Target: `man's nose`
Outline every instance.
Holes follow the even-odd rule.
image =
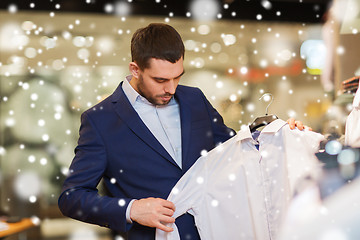
[[[165,92],[168,93],[173,94],[171,95],[175,94],[175,92],[177,85],[176,80],[175,82],[172,78],[171,80],[167,81],[165,88]]]

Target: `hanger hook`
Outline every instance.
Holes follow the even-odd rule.
[[[271,101],[266,108],[265,116],[266,115],[268,115],[268,109],[269,107],[272,103],[274,99],[273,95],[270,93],[266,93],[262,95],[259,99],[259,101],[266,96],[271,96]]]

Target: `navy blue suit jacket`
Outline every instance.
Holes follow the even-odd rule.
[[[136,223],[130,224],[126,222],[126,209],[130,200],[151,197],[167,198],[172,188],[181,177],[194,163],[201,154],[201,150],[211,150],[220,142],[224,142],[235,133],[225,126],[222,118],[210,104],[201,91],[197,88],[179,85],[174,96],[178,101],[180,109],[182,148],[182,170],[175,162],[142,121],[128,100],[122,89],[121,83],[113,94],[92,108],[84,112],[81,117],[80,135],[73,159],[58,202],[60,209],[64,215],[89,223],[105,226],[118,232],[126,232],[128,239],[155,239],[155,230]],[[177,226],[182,239],[199,239],[192,215],[186,214],[176,219]],[[102,179],[109,193],[101,196],[96,189]]]

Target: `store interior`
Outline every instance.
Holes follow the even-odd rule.
[[[82,3],[48,1],[31,3],[1,2],[0,12],[0,211],[8,216],[33,219],[37,224],[5,239],[79,240],[114,239],[109,229],[65,218],[58,209],[57,200],[77,143],[81,113],[111,94],[129,72],[128,65],[131,60],[130,51],[130,42],[133,32],[155,21],[172,25],[182,36],[186,50],[184,63],[185,73],[180,84],[199,87],[214,107],[219,111],[227,125],[237,131],[247,126],[257,117],[267,113],[277,115],[280,119],[296,118],[320,134],[336,136],[341,142],[345,129],[345,121],[351,110],[354,93],[344,90],[343,82],[360,75],[360,50],[357,46],[360,39],[360,0],[312,0],[236,1],[198,0],[198,5],[189,1],[138,1],[134,0],[106,2],[89,0]]]

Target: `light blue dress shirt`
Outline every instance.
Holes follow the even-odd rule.
[[[181,134],[181,128],[179,106],[178,102],[173,97],[167,105],[160,106],[150,103],[147,99],[142,96],[130,85],[131,75],[128,75],[123,83],[122,88],[130,103],[146,126],[176,162],[181,169],[182,167],[182,157]],[[133,223],[130,216],[130,210],[135,199],[128,204],[126,214],[126,218],[129,223]]]
[[[127,76],[122,86],[124,92],[131,104],[142,120],[147,127],[155,137],[161,144],[175,161],[180,168],[182,167],[182,158],[181,133],[181,129],[179,105],[173,96],[170,102],[166,105],[155,105],[151,103],[137,92],[133,88],[130,84],[131,75]]]

